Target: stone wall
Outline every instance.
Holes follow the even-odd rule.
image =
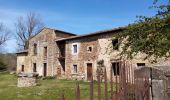
[[[25,87],[36,86],[37,84],[37,79],[34,77],[20,77],[18,78],[18,82],[17,86],[20,87]]]
[[[59,31],[54,30],[54,29],[45,28],[41,31],[35,36],[29,40],[29,44],[28,55],[23,56],[19,55],[18,56],[17,63],[18,61],[17,69],[18,71],[21,70],[21,63],[25,65],[25,72],[31,73],[32,71],[33,73],[33,63],[36,63],[37,68],[37,73],[41,76],[43,76],[43,67],[45,62],[47,65],[47,76],[53,76],[57,75],[57,68],[62,69],[61,66],[61,65],[58,59],[59,52],[58,47],[56,43],[56,40],[59,39],[71,36],[73,35],[71,34]],[[37,44],[37,53],[35,56],[34,52],[34,48],[33,50],[34,44]],[[44,47],[47,47],[47,57],[44,56]],[[59,74],[63,74],[63,71],[61,70],[62,73]]]

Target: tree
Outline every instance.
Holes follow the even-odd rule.
[[[17,42],[19,49],[28,49],[28,40],[33,36],[37,34],[37,32],[41,30],[44,26],[44,25],[41,19],[40,15],[39,15],[35,13],[32,12],[28,13],[26,17],[25,16],[25,20],[23,16],[18,17],[17,22],[15,24],[16,32],[16,36]]]
[[[10,34],[10,30],[6,28],[6,25],[5,27],[3,23],[0,23],[0,46],[4,45],[4,43],[10,39],[11,35]]]
[[[128,58],[132,58],[137,54],[140,52],[143,53],[147,54],[146,59],[150,57],[154,58],[153,61],[156,61],[157,58],[162,57],[170,57],[170,0],[168,0],[167,4],[165,5],[157,5],[158,0],[155,0],[152,7],[158,9],[157,13],[155,16],[149,17],[143,16],[139,16],[139,20],[138,20],[134,23],[127,26],[127,27],[123,32],[122,34],[118,34],[117,37],[118,38],[120,39],[120,43],[124,41],[126,37],[127,41],[126,39],[127,42],[124,43],[123,49],[121,53],[121,55],[127,55]]]

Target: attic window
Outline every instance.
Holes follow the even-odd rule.
[[[112,45],[114,50],[118,50],[118,46],[119,48],[118,43],[118,39],[113,39],[112,41]]]
[[[92,48],[93,50],[92,46],[88,46],[87,49],[88,52],[92,52]]]

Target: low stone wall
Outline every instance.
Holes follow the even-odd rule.
[[[85,80],[85,75],[83,74],[72,74],[71,77],[72,80]]]
[[[25,87],[36,86],[37,84],[37,79],[34,77],[20,77],[18,78],[18,82],[17,86],[20,87]]]
[[[20,87],[25,87],[36,86],[37,84],[37,76],[39,75],[32,73],[21,73],[19,74],[18,75],[18,82],[17,86]]]

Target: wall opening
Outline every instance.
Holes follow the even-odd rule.
[[[37,72],[37,68],[36,63],[33,63],[33,72]]]
[[[21,71],[24,72],[25,68],[24,70],[24,65],[21,66]]]
[[[74,64],[73,67],[73,73],[77,73],[78,72],[77,68],[78,69],[76,64]]]
[[[43,76],[46,77],[47,75],[47,63],[44,63],[43,68]]]
[[[112,71],[114,76],[121,74],[120,73],[119,69],[120,71],[120,62],[115,62],[113,63],[112,64]]]

